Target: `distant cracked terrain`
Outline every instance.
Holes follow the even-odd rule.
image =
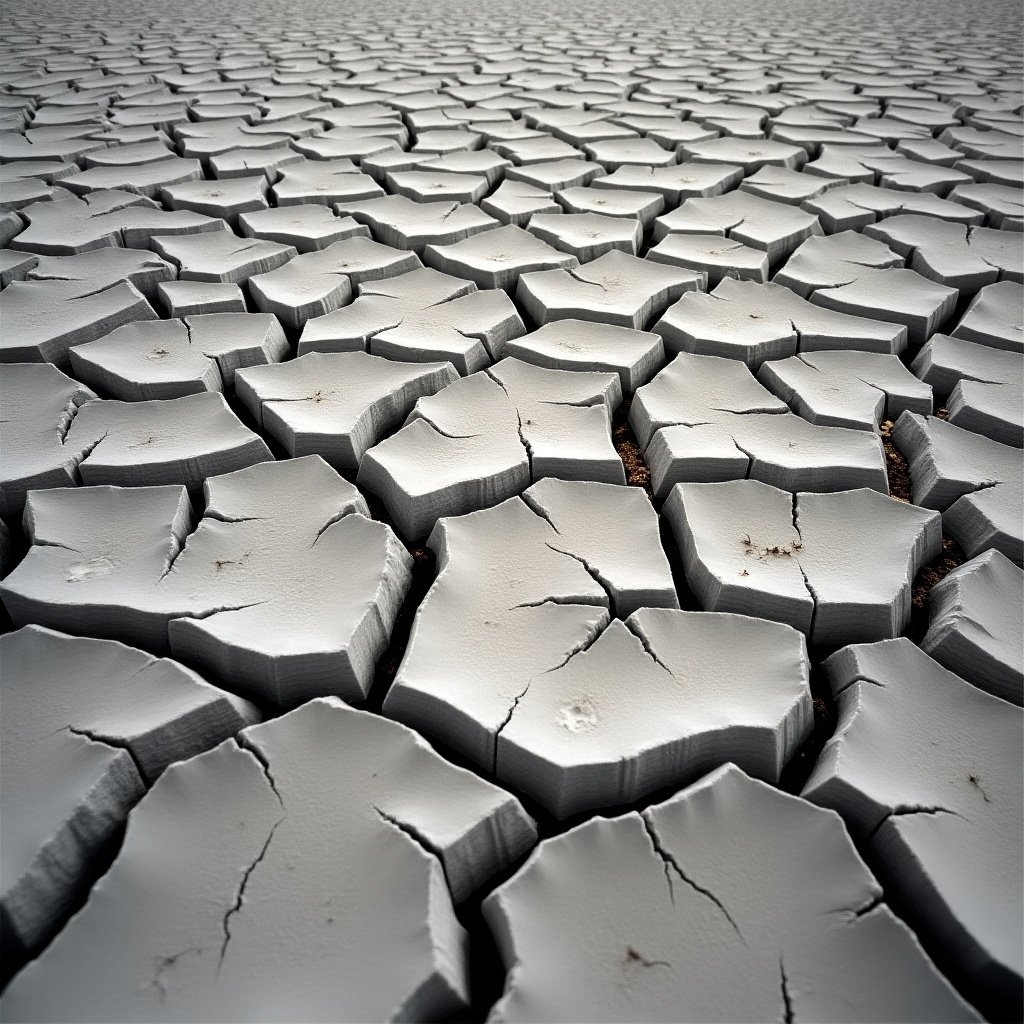
[[[1024,470],[1024,110],[1021,14],[1014,3],[654,1],[639,5],[480,0],[267,3],[13,0],[3,10],[0,74],[0,894],[0,1021],[1018,1022],[1024,1015]]]

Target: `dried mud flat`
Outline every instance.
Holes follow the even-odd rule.
[[[1024,1015],[1024,658],[1024,131],[1020,11],[1012,4],[781,3],[764,10],[730,3],[433,3],[122,3],[11,2],[0,17],[0,878],[0,1021],[1016,1021]]]

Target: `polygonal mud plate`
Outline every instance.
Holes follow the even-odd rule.
[[[11,211],[0,212],[0,246],[7,247],[20,234],[24,233],[26,222],[17,212]],[[46,200],[40,203],[33,204],[34,208],[43,205],[50,200]]]
[[[914,503],[943,512],[943,528],[957,541],[970,558],[993,546],[1020,566],[1024,560],[1024,525],[1021,520],[1024,480],[1020,450],[997,442],[939,419],[905,412],[896,423],[892,439],[908,461]]]
[[[298,254],[293,247],[253,238],[240,238],[229,230],[177,236],[158,235],[151,240],[155,251],[177,265],[181,280],[213,282],[241,283],[258,274],[264,274],[281,266]]]
[[[350,302],[355,288],[362,282],[394,277],[414,270],[422,265],[415,254],[380,244],[367,237],[356,236],[335,243],[321,250],[300,255],[274,270],[250,278],[247,284],[254,304],[265,313],[272,313],[287,327],[300,331],[308,320],[326,315]]]
[[[910,149],[895,154],[887,147],[843,147],[824,145],[820,157],[807,165],[808,176],[823,176],[826,187],[843,187],[849,182],[860,182],[870,185],[876,185],[902,192],[931,193],[945,197],[954,187],[972,183],[970,176],[959,170],[935,163],[929,163],[920,158],[910,159],[904,153]],[[926,144],[910,142],[907,146],[922,146]]]
[[[360,284],[358,297],[348,306],[306,323],[298,347],[299,355],[312,351],[328,352],[362,350],[403,361],[450,361],[461,374],[473,373],[501,356],[506,341],[526,332],[515,305],[505,292],[497,289],[478,291],[475,284],[425,267],[385,281]]]
[[[703,273],[658,265],[617,250],[613,250],[577,270],[554,270],[522,275],[517,292],[517,299],[538,326],[562,319],[583,319],[643,330],[687,291],[703,289],[706,279]]]
[[[436,170],[411,169],[390,171],[386,176],[386,183],[393,194],[401,195],[419,202],[425,202],[446,200],[458,203],[476,203],[486,196],[490,187],[486,177],[479,175],[452,173]]]
[[[523,183],[543,190],[550,195],[565,188],[577,186],[584,186],[605,175],[605,170],[599,163],[584,160],[581,154],[577,154],[578,158],[547,160],[522,166],[508,167],[505,176],[505,185]]]
[[[231,178],[218,181],[188,181],[161,189],[161,198],[165,205],[173,210],[186,210],[222,219],[235,230],[238,226],[239,214],[267,209],[269,205],[267,198],[268,184],[266,177],[261,175]]]
[[[847,349],[898,354],[907,346],[907,328],[825,309],[809,302],[783,286],[724,278],[710,295],[697,292],[686,295],[666,311],[652,329],[665,339],[667,351],[714,355],[744,360],[755,370],[765,359],[776,359],[809,351]]]
[[[5,365],[0,376],[0,402],[3,408],[3,417],[0,421],[0,446],[4,450],[0,473],[0,516],[20,519],[27,491],[37,488],[73,487],[79,482],[78,465],[87,453],[87,446],[66,445],[68,431],[81,406],[97,398],[93,392],[49,364],[24,363]]]
[[[305,162],[284,167],[272,190],[277,206],[282,207],[318,203],[330,206],[336,203],[358,202],[383,196],[385,191],[366,174],[359,173],[355,165],[348,160],[306,160]]]
[[[318,454],[337,470],[357,470],[364,451],[398,428],[420,397],[436,393],[459,378],[450,363],[403,363],[385,359],[360,351],[329,353],[311,352],[285,364],[241,369],[235,378],[238,395],[260,426],[276,439],[291,457]]]
[[[200,233],[225,230],[224,220],[188,211],[165,211],[143,195],[115,190],[104,190],[83,196],[35,204],[22,211],[29,224],[15,239],[13,248],[45,255],[71,255],[109,246],[123,246],[131,248],[147,248],[153,236]]]
[[[50,362],[63,369],[70,369],[69,350],[72,346],[94,340],[125,324],[137,321],[157,319],[157,314],[139,290],[128,281],[104,275],[103,279],[62,281],[16,281],[0,292],[0,317],[4,324],[0,344],[0,363],[19,362]]]
[[[479,232],[497,227],[499,222],[474,205],[449,202],[420,203],[403,196],[389,195],[361,202],[338,203],[335,209],[353,216],[358,222],[368,225],[376,240],[399,249],[410,250],[421,256],[427,244],[443,245],[455,243]]]
[[[524,227],[535,213],[557,214],[561,208],[547,189],[524,181],[506,180],[488,197],[480,201],[480,209],[504,224]]]
[[[4,781],[2,798],[4,883],[0,901],[12,944],[4,956],[36,952],[55,930],[90,880],[94,860],[114,837],[130,809],[169,764],[210,748],[260,717],[248,702],[209,685],[191,670],[115,642],[75,638],[33,625],[0,638],[4,669]]]
[[[206,513],[196,529],[186,491],[179,487],[133,488],[100,487],[31,492],[24,521],[33,548],[0,586],[4,604],[17,624],[35,622],[74,633],[124,639],[207,667],[233,688],[286,707],[324,694],[363,699],[409,583],[411,558],[387,525],[370,520],[363,497],[316,456],[282,462],[268,462],[206,481]]]
[[[985,226],[1005,230],[1024,231],[1024,198],[1020,189],[1005,185],[970,182],[956,186],[948,195],[951,200],[980,211],[985,215]]]
[[[963,295],[972,295],[984,286],[1001,281],[1021,282],[1024,277],[1024,254],[1015,233],[958,224],[932,217],[916,215],[899,215],[868,226],[863,230],[867,236],[880,240],[904,257],[910,267],[927,278],[956,289]]]
[[[961,380],[1004,385],[1016,385],[1024,375],[1024,354],[941,334],[935,334],[916,356],[911,366],[915,374],[932,387],[938,398],[945,399]]]
[[[365,157],[398,148],[398,142],[393,139],[374,134],[372,129],[361,130],[356,128],[340,127],[295,140],[291,143],[294,148],[314,162],[322,161],[351,160],[357,163]],[[406,130],[399,125],[398,131],[404,136]]]
[[[803,209],[817,216],[828,234],[850,230],[859,230],[895,215],[918,215],[935,218],[963,225],[981,225],[983,217],[979,212],[963,205],[945,200],[929,193],[917,193],[902,191],[865,184],[853,184],[832,189],[819,196],[808,199],[801,205]]]
[[[664,364],[664,347],[661,338],[654,334],[605,323],[571,319],[555,321],[517,339],[510,340],[504,348],[505,355],[550,368],[599,372],[615,372],[619,374],[623,393],[629,394],[648,381]]]
[[[703,235],[716,234],[766,252],[771,267],[777,266],[805,241],[813,236],[822,234],[822,230],[815,216],[786,205],[769,201],[745,192],[736,191],[721,196],[705,199],[689,199],[676,209],[658,218],[654,225],[654,239],[660,241],[674,233]]]
[[[861,841],[884,884],[898,892],[907,917],[948,965],[953,977],[977,1006],[1000,1019],[1014,1019],[1021,1011],[1022,916],[1019,902],[1006,897],[1024,884],[1020,851],[1022,840],[1022,789],[1019,765],[1024,745],[1021,710],[978,689],[941,667],[904,637],[892,641],[844,648],[825,662],[826,673],[839,706],[839,722],[803,792],[809,800],[840,812],[854,836]]]
[[[1024,629],[1024,572],[998,551],[990,549],[953,570],[928,592],[929,628],[921,643],[922,648],[945,667],[988,692],[1019,705],[1024,704],[1024,657],[1019,640]]]
[[[782,769],[810,732],[812,716],[808,683],[809,664],[803,637],[790,627],[736,615],[643,608],[624,621],[614,620],[559,665],[527,679],[496,739],[494,770],[496,776],[533,797],[560,820],[581,812],[633,803],[645,794],[687,781],[711,768],[732,760],[757,777],[776,782]]]
[[[76,470],[83,484],[106,484],[126,487],[177,484],[196,489],[210,476],[233,471],[273,458],[263,439],[242,425],[220,393],[202,392],[167,401],[157,400],[129,402],[97,400],[84,403],[74,417],[62,443],[83,454]]]
[[[733,164],[741,167],[745,174],[750,174],[765,166],[773,166],[800,169],[807,160],[807,152],[801,147],[764,139],[744,139],[733,137],[686,144],[680,149],[686,159],[695,163]]]
[[[543,240],[544,236],[533,229],[534,217],[529,231],[511,224],[474,235],[450,245],[427,245],[423,253],[426,264],[440,271],[473,281],[480,288],[499,288],[514,293],[521,274],[543,270],[576,267],[579,262],[575,253],[562,251]]]
[[[607,252],[620,251],[633,255],[637,255],[643,239],[643,226],[638,219],[609,216],[597,213],[566,213],[556,215],[536,214],[531,218],[528,229],[530,233],[559,249],[574,256],[582,263],[588,263]]]
[[[837,350],[806,353],[763,363],[757,378],[810,423],[877,431],[884,420],[895,420],[906,410],[929,415],[932,410],[932,392],[930,386],[917,379],[896,356],[879,353]]]
[[[952,313],[957,301],[957,290],[933,282],[902,266],[903,259],[883,244],[851,230],[829,237],[808,239],[793,255],[773,279],[816,304],[841,312],[904,324],[912,342],[923,344]]]
[[[584,146],[583,151],[591,159],[601,164],[609,173],[625,166],[664,167],[678,163],[678,155],[674,150],[665,148],[650,138],[625,138],[598,141]]]
[[[27,281],[48,281],[87,286],[97,290],[122,282],[130,283],[151,302],[155,300],[161,284],[172,283],[176,277],[176,268],[150,251],[115,247],[93,250],[73,256],[40,256],[26,275]]]
[[[830,426],[811,425],[792,413],[754,378],[745,364],[737,360],[681,353],[648,384],[638,390],[630,411],[630,422],[641,445],[645,447],[655,498],[663,500],[675,484],[685,482],[715,482],[734,479],[754,479],[790,490],[824,491],[865,486],[888,493],[884,454],[880,441],[861,432]]]
[[[542,368],[510,357],[480,373],[458,381],[433,396],[419,400],[401,431],[367,451],[360,465],[359,484],[382,498],[403,536],[412,540],[426,536],[440,517],[468,513],[510,497],[544,476],[625,484],[624,468],[611,442],[611,415],[623,396],[615,374],[575,372]]]
[[[645,192],[627,189],[596,188],[592,185],[584,187],[574,187],[562,190],[556,196],[558,202],[568,213],[591,213],[639,220],[646,230],[665,206],[665,198],[656,192]]]
[[[278,320],[270,315],[229,312],[204,314],[180,319],[149,321],[125,325],[102,338],[70,349],[72,368],[79,379],[118,399],[132,401],[175,398],[204,391],[233,391],[235,370],[241,367],[280,362],[289,352],[288,342]]]
[[[721,194],[735,187],[743,178],[743,168],[733,165],[701,162],[659,167],[625,165],[608,175],[596,178],[592,183],[594,189],[620,189],[657,193],[663,196],[668,206],[678,206],[683,200],[696,197],[705,198]]]
[[[0,289],[5,288],[14,281],[24,280],[29,271],[35,266],[39,258],[33,255],[21,253],[8,249],[0,249]]]
[[[167,152],[167,156],[151,162],[126,166],[95,166],[62,180],[62,187],[80,196],[94,191],[117,190],[138,193],[152,199],[158,199],[164,189],[188,182],[202,181],[202,165],[198,160],[179,158]],[[9,194],[11,187],[5,186],[5,194]]]
[[[858,855],[839,820],[728,765],[660,804],[610,820],[598,817],[540,845],[523,868],[487,898],[483,909],[509,972],[504,995],[490,1012],[489,1021],[710,1021],[715,1020],[946,1021],[978,1019],[927,958],[911,932],[882,902],[882,891]]]
[[[167,316],[174,318],[219,313],[247,313],[245,298],[238,284],[226,282],[202,281],[175,281],[164,282],[158,286],[159,304]]]
[[[767,252],[716,234],[691,234],[673,233],[665,236],[659,243],[648,250],[645,258],[652,261],[706,273],[708,278],[708,288],[715,288],[725,277],[766,283],[769,276],[769,258]]]
[[[293,206],[272,208],[251,213],[243,213],[239,218],[239,230],[242,235],[293,246],[301,254],[325,249],[334,242],[357,236],[369,238],[370,232],[366,225],[358,224],[352,217],[340,217],[326,206],[314,204],[303,204]]]
[[[1004,444],[1019,448],[1024,447],[1024,393],[1019,382],[1007,384],[963,381],[957,383],[947,401],[948,422],[983,435]]]
[[[495,187],[503,180],[505,171],[512,165],[491,150],[485,149],[473,151],[456,151],[430,158],[422,159],[417,163],[417,167],[424,171],[469,175],[482,175],[486,180],[489,188]]]
[[[536,839],[533,823],[513,796],[441,759],[409,729],[325,698],[169,769],[132,815],[124,847],[81,914],[41,958],[18,977],[5,996],[5,1010],[21,1019],[68,1016],[127,1021],[262,1018],[275,1005],[308,1021],[437,1020],[469,1001],[468,938],[456,919],[453,904],[524,853]]]
[[[428,542],[439,558],[439,579],[417,614],[408,651],[384,705],[387,711],[448,743],[486,769],[494,769],[496,738],[528,680],[557,667],[595,639],[613,614],[623,618],[642,607],[678,608],[678,601],[659,535],[657,517],[640,489],[603,484],[545,480],[494,508],[438,522]],[[620,530],[624,515],[635,527],[628,538]]]
[[[834,182],[824,179],[816,174],[779,167],[766,166],[742,180],[739,190],[764,199],[784,203],[788,205],[799,206],[804,200],[812,198],[835,186]]]
[[[246,148],[233,149],[211,157],[208,162],[212,173],[219,179],[251,175],[255,173],[263,173],[271,183],[278,179],[280,171],[286,166],[305,162],[305,157],[285,145],[279,148],[258,149]]]
[[[960,322],[952,332],[953,336],[995,348],[1016,352],[1024,352],[1024,287],[1018,282],[1008,280],[988,285],[980,290],[971,303]]]
[[[896,637],[906,626],[911,612],[911,587],[918,570],[940,552],[942,523],[939,515],[884,496],[870,489],[820,494],[792,494],[752,479],[720,483],[677,485],[670,494],[664,509],[682,556],[687,582],[704,609],[756,615],[792,625],[806,634],[812,647]]]

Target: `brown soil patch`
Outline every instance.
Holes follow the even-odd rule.
[[[942,551],[938,557],[923,567],[917,575],[912,592],[912,603],[915,610],[925,608],[928,592],[950,572],[964,563],[968,558],[954,539],[943,535]]]
[[[905,632],[906,636],[918,645],[926,633],[929,625],[929,615],[927,607],[927,598],[930,590],[954,569],[963,564],[967,559],[965,553],[953,539],[944,535],[941,554],[919,570],[912,588],[912,602],[910,622]]]
[[[892,439],[893,421],[887,420],[880,425],[880,432],[885,456],[890,496],[898,500],[908,503],[912,502],[911,482],[908,461],[895,445]]]
[[[613,444],[625,468],[627,484],[642,488],[651,500],[653,496],[650,478],[650,471],[644,460],[642,451],[628,422],[628,406],[620,409],[613,421],[612,434]]]

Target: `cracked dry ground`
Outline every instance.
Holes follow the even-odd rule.
[[[609,2],[266,3],[12,2],[4,8],[0,71],[0,899],[2,1021],[1015,1021],[1024,1015],[1022,820],[1024,133],[1020,9],[997,0],[976,4],[653,2],[633,11]]]

